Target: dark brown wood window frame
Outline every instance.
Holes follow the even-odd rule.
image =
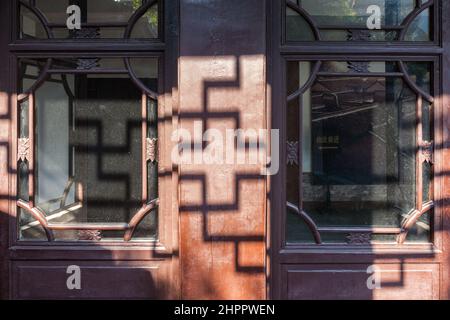
[[[311,88],[317,77],[324,76],[369,77],[394,77],[403,79],[406,84],[417,95],[416,109],[416,207],[402,223],[400,227],[322,227],[317,225],[307,212],[302,209],[302,149],[301,145],[303,128],[300,121],[299,131],[298,164],[300,168],[299,183],[299,191],[300,207],[286,201],[288,207],[295,212],[306,224],[313,236],[316,244],[323,244],[321,233],[336,233],[352,235],[396,235],[398,245],[404,244],[407,236],[411,229],[423,215],[432,211],[435,206],[434,198],[423,202],[423,162],[433,163],[434,141],[424,141],[422,135],[423,129],[422,106],[425,101],[431,104],[433,114],[436,114],[435,100],[432,94],[429,94],[420,88],[409,75],[404,62],[429,62],[433,64],[432,92],[436,92],[438,88],[438,78],[439,62],[437,58],[429,57],[411,57],[401,56],[394,58],[387,56],[380,56],[365,58],[354,56],[347,56],[344,61],[341,57],[331,55],[327,56],[292,56],[284,57],[284,66],[289,61],[310,61],[314,62],[310,76],[303,86],[287,96],[284,109],[288,102],[298,99],[301,108],[302,103],[300,98],[304,92]],[[364,72],[332,73],[319,71],[323,61],[335,61],[370,62],[368,61],[393,62],[397,64],[399,72],[386,72],[382,73]],[[299,243],[289,243],[285,245],[299,245]],[[283,73],[287,74],[286,68]],[[435,122],[440,121],[435,118]]]
[[[395,61],[400,71],[395,76],[402,78],[405,82],[417,95],[417,112],[420,120],[420,107],[423,100],[433,104],[434,136],[434,149],[430,155],[430,142],[422,141],[422,136],[416,143],[417,151],[416,164],[433,159],[434,173],[442,170],[442,152],[439,148],[443,145],[442,107],[440,98],[442,73],[442,47],[441,30],[437,27],[432,28],[434,36],[433,42],[375,42],[366,41],[330,42],[326,41],[296,42],[287,42],[285,35],[285,23],[286,3],[291,0],[277,0],[270,6],[272,29],[271,73],[268,73],[272,83],[273,101],[272,128],[280,128],[280,163],[286,163],[287,152],[285,127],[287,102],[299,97],[312,84],[319,73],[320,61]],[[286,191],[272,195],[271,210],[279,214],[272,214],[271,227],[273,234],[274,247],[285,253],[318,248],[329,248],[346,250],[352,247],[351,243],[346,245],[323,243],[319,232],[386,234],[396,234],[397,242],[366,244],[372,248],[376,247],[387,248],[417,248],[427,250],[431,247],[440,248],[442,243],[442,220],[441,189],[442,179],[433,179],[432,183],[435,200],[423,203],[421,192],[422,170],[421,165],[417,167],[418,172],[416,184],[417,199],[415,212],[397,228],[346,228],[342,227],[328,228],[318,227],[314,222],[301,208],[292,208],[306,224],[314,237],[315,244],[298,242],[292,243],[286,241]],[[291,95],[286,94],[286,65],[287,61],[313,61],[313,71],[306,84]],[[403,62],[407,61],[425,61],[432,62],[432,95],[428,94],[419,88],[409,76]],[[422,215],[433,209],[431,237],[431,244],[407,244],[405,240],[410,229]],[[419,13],[434,4],[433,19],[434,26],[439,26],[441,19],[441,0],[428,1],[417,1],[416,8],[403,24],[403,30]],[[272,180],[272,190],[286,190],[286,169],[282,165],[279,175]],[[301,166],[301,147],[299,147],[299,163]],[[365,74],[355,73],[355,75],[367,76]],[[417,137],[422,132],[416,132]],[[421,124],[416,127],[420,130]],[[302,203],[302,195],[299,202]]]
[[[29,128],[35,128],[35,114],[34,91],[52,74],[87,74],[92,73],[115,74],[119,73],[128,74],[130,78],[142,92],[142,106],[141,111],[143,119],[147,119],[147,99],[155,99],[158,103],[158,117],[163,117],[170,110],[165,110],[164,91],[176,80],[166,74],[173,74],[174,68],[170,64],[174,61],[176,45],[173,39],[174,35],[167,36],[167,26],[164,22],[167,18],[168,10],[177,10],[177,3],[168,3],[162,0],[148,0],[128,19],[124,39],[53,39],[51,29],[42,13],[33,7],[34,1],[29,3],[22,0],[15,0],[13,22],[12,41],[9,47],[12,54],[11,64],[12,70],[18,70],[19,59],[30,58],[46,59],[46,64],[31,88],[24,92],[18,92],[14,105],[14,122],[18,123],[18,108],[21,102],[29,101]],[[34,134],[32,129],[27,139],[19,139],[17,124],[13,137],[13,152],[10,162],[17,165],[20,158],[29,160],[29,170],[28,193],[30,197],[29,201],[17,200],[12,208],[16,218],[11,221],[11,242],[43,245],[42,241],[30,240],[23,241],[18,239],[18,208],[22,209],[36,219],[45,231],[49,245],[62,245],[66,244],[87,245],[96,242],[62,241],[55,241],[53,230],[82,230],[86,233],[105,230],[124,231],[124,242],[104,240],[101,244],[118,245],[150,245],[153,249],[163,252],[171,246],[170,233],[172,229],[172,206],[169,202],[161,204],[159,199],[147,199],[147,161],[153,161],[156,153],[160,167],[168,167],[166,147],[159,146],[155,149],[154,143],[146,136],[147,128],[147,121],[142,121],[142,207],[128,222],[117,224],[97,223],[53,224],[46,219],[45,214],[34,204]],[[117,70],[94,68],[57,69],[52,67],[52,59],[56,57],[72,57],[86,59],[109,58],[119,58],[124,60],[125,69]],[[18,39],[19,15],[18,7],[24,5],[33,12],[44,26],[49,36],[49,40],[26,40]],[[130,58],[158,58],[158,92],[153,92],[141,82],[131,67]],[[133,26],[150,7],[158,4],[158,22],[159,34],[157,39],[129,39]],[[153,240],[141,240],[129,243],[137,226],[147,214],[159,206],[158,238]],[[159,182],[159,190],[172,190],[170,178]],[[164,126],[157,139],[164,142]],[[19,76],[17,72],[12,81],[18,85]],[[97,23],[93,26],[85,25],[85,27],[103,27]],[[171,199],[167,194],[162,198]],[[158,127],[166,125],[158,122]]]

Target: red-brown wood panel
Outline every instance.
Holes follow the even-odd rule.
[[[181,224],[182,294],[183,298],[204,299],[265,299],[266,276],[265,271],[265,177],[260,175],[260,165],[194,165],[180,165],[180,206]],[[225,134],[226,129],[258,129],[266,127],[265,80],[265,1],[254,0],[202,1],[182,0],[181,4],[180,67],[179,91],[180,97],[180,127],[193,132],[195,121],[199,121],[203,128],[214,128]]]
[[[156,261],[152,263],[113,260],[115,261],[93,261],[89,262],[71,261],[58,261],[54,262],[44,261],[13,261],[11,269],[15,271],[11,273],[12,299],[159,299],[171,296],[168,291],[173,289],[162,280],[167,279],[169,275],[166,263]],[[80,267],[81,285],[80,290],[69,289],[66,284],[68,276],[67,269],[74,264]]]
[[[380,287],[372,290],[368,288],[367,283],[370,275],[367,271],[369,264],[336,264],[314,265],[283,265],[283,284],[284,290],[283,299],[300,299],[317,300],[340,299],[352,300],[371,299],[394,300],[400,299],[423,300],[434,300],[439,299],[439,264],[404,264],[378,264],[374,265],[378,273]]]

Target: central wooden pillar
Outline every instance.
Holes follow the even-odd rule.
[[[260,174],[261,164],[215,164],[193,163],[179,166],[180,239],[182,298],[189,299],[266,299],[266,177]],[[225,136],[227,129],[266,129],[266,80],[265,76],[266,46],[266,29],[265,0],[217,0],[205,1],[181,0],[180,13],[179,105],[179,128],[186,129],[194,136],[195,127],[204,130],[214,128]],[[194,142],[202,148],[201,137],[196,136]],[[208,143],[203,143],[204,149]]]

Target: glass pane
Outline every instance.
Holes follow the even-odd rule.
[[[405,35],[405,41],[432,41],[432,36],[430,28],[431,24],[430,9],[425,10],[413,21]]]
[[[431,94],[431,78],[432,62],[425,61],[423,62],[404,62],[407,70],[408,74],[415,83],[426,93]]]
[[[19,138],[28,138],[29,136],[29,105],[28,100],[26,100],[19,105]]]
[[[426,101],[423,101],[422,108],[422,138],[424,141],[431,142],[433,139],[433,126],[432,109],[432,105]]]
[[[286,133],[288,146],[287,175],[287,201],[299,207],[299,174],[297,141],[302,140],[302,208],[312,218],[319,227],[400,227],[403,220],[416,206],[416,153],[416,96],[401,78],[389,77],[348,77],[329,74],[329,76],[319,76],[311,87],[303,96],[288,103]],[[308,243],[312,241],[311,234],[300,217],[296,216],[295,210],[287,209],[287,241]],[[293,92],[300,86],[301,80],[309,76],[311,65],[307,62],[288,62],[287,92]],[[349,234],[322,232],[322,241],[327,242],[349,242]],[[328,72],[344,72],[349,62],[332,63],[321,67]],[[394,67],[391,63],[376,62],[371,69],[375,72],[391,71]],[[393,236],[371,235],[371,241],[393,241]],[[428,190],[430,183],[423,187]],[[299,129],[300,119],[303,129]],[[299,140],[299,130],[303,136]]]
[[[47,0],[35,0],[35,5],[45,16],[48,21],[52,23],[64,23],[65,25],[68,16],[66,13],[67,8],[72,4],[75,4],[75,1],[65,0],[59,0],[55,1]],[[94,2],[96,1],[98,0],[94,0]]]
[[[158,5],[153,5],[138,21],[135,25],[131,33],[131,38],[137,38],[141,39],[150,38],[158,38]]]
[[[25,39],[29,40],[34,39],[44,39],[48,38],[45,30],[42,24],[34,13],[24,6],[20,6],[20,30],[19,39]]]
[[[154,91],[157,86],[156,79],[157,81],[158,67],[158,58],[130,58],[130,64],[133,71],[142,83],[150,89]]]
[[[25,158],[25,160],[19,160],[18,165],[18,195],[19,199],[26,201],[30,200],[29,199],[28,188],[28,173],[29,175],[28,166],[28,162]]]
[[[323,61],[320,68],[319,72],[323,72],[344,73],[342,72],[355,73],[362,72],[366,73],[370,72],[372,73],[399,72],[396,62],[372,61]]]
[[[423,202],[427,202],[433,199],[432,192],[432,184],[431,186],[432,180],[432,165],[428,162],[424,162],[422,165],[423,186]]]
[[[381,23],[383,26],[388,25],[400,25],[405,18],[415,7],[415,0],[361,0],[357,1],[337,0],[302,0],[301,5],[314,19],[318,26],[334,26],[338,25],[347,26],[361,26],[366,27],[368,17],[367,8],[373,4],[381,8]]]
[[[308,23],[300,14],[293,10],[287,7],[286,12],[286,41],[311,41],[315,40],[315,37],[311,27]]]
[[[126,74],[71,74],[65,75],[53,74],[36,91],[35,97],[36,109],[36,174],[35,178],[36,206],[45,212],[48,220],[56,224],[79,223],[127,223],[142,206],[142,133],[142,93]],[[133,238],[154,238],[157,234],[157,210],[146,217],[139,226]],[[157,137],[157,101],[150,101],[148,108],[148,137]],[[156,162],[149,164],[149,196],[151,200],[158,197],[157,183],[158,171]],[[65,231],[55,233],[56,240],[84,240],[87,232]],[[34,220],[28,217],[21,222],[22,238],[33,237],[33,233],[28,229],[39,228],[37,224],[30,225]],[[124,231],[100,232],[99,239],[123,239]],[[108,69],[123,65],[123,59],[102,59],[100,64]],[[59,68],[71,68],[75,59],[59,59],[54,67]],[[157,73],[147,75],[147,83],[157,92]]]
[[[19,77],[21,80],[18,90],[21,93],[27,92],[32,86],[41,74],[47,62],[47,59],[22,59],[19,64]]]
[[[296,4],[306,11],[313,21],[315,26],[320,32],[321,40],[326,41],[393,41],[398,40],[402,24],[408,15],[415,9],[416,1],[412,0],[362,0],[358,1],[338,0],[303,0],[299,1],[287,0],[286,17],[286,41],[309,41],[314,40],[312,28],[295,8]],[[431,41],[429,10],[425,10],[413,23],[407,33],[405,40],[410,41]],[[380,10],[380,21],[381,29],[368,29],[368,23],[373,21],[373,11],[368,11],[370,6],[377,6]]]
[[[52,69],[65,70],[69,69],[70,70],[76,69],[80,70],[90,70],[94,69],[111,70],[119,70],[124,71],[126,70],[125,65],[123,59],[113,58],[94,58],[90,57],[74,58],[68,58],[54,58],[52,62]]]
[[[136,10],[139,9],[144,1],[138,0],[92,0],[88,1],[84,0],[71,1],[67,0],[36,0],[35,6],[42,12],[51,25],[54,37],[59,39],[74,38],[88,39],[95,38],[123,38],[129,20]],[[158,5],[155,4],[141,17],[138,20],[132,30],[131,38],[153,39],[158,37]],[[81,8],[81,18],[82,28],[79,30],[68,30],[66,23],[68,16],[66,13],[67,7],[74,4]]]

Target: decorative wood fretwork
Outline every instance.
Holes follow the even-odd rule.
[[[421,152],[423,157],[425,161],[431,164],[433,163],[433,141],[424,141],[422,144],[421,148]]]
[[[77,60],[77,69],[80,70],[88,70],[99,66],[99,59],[97,58],[83,58]]]
[[[101,230],[79,230],[78,233],[78,239],[81,240],[96,241],[100,241],[102,238],[102,234]]]
[[[18,141],[18,160],[20,160],[24,161],[30,157],[30,139],[28,138],[19,138]]]
[[[350,72],[361,73],[369,72],[369,62],[365,61],[348,61],[347,64],[347,66],[350,71]]]
[[[371,242],[371,234],[369,233],[350,233],[346,236],[346,240],[348,244],[370,244]]]
[[[155,138],[147,138],[146,141],[146,160],[148,161],[155,162],[157,159],[157,139]]]
[[[297,141],[287,141],[287,164],[294,165],[294,164],[297,165],[299,164],[298,156],[299,150],[299,142]]]
[[[92,39],[99,38],[100,36],[100,29],[96,27],[84,27],[80,29],[75,29],[73,32],[72,38],[77,39]]]
[[[347,39],[350,41],[369,41],[371,37],[371,35],[369,31],[368,30],[358,29],[349,29],[348,32]]]

